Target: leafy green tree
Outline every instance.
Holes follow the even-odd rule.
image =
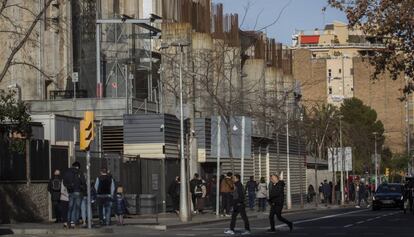
[[[362,101],[356,98],[351,98],[349,99],[345,99],[340,108],[340,113],[342,114],[344,139],[344,146],[351,146],[353,149],[353,157],[355,172],[358,173],[363,173],[366,168],[372,167],[372,162],[371,158],[375,151],[375,136],[377,140],[377,150],[379,155],[382,149],[381,148],[384,142],[384,127],[381,121],[378,120],[376,111],[368,106],[364,105]]]
[[[22,138],[26,138],[31,135],[30,116],[28,112],[28,107],[26,103],[22,101],[16,99],[16,93],[12,91],[8,91],[0,90],[0,137],[3,141],[8,140],[14,136],[18,136]]]

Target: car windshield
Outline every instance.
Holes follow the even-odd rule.
[[[399,185],[381,185],[380,187],[379,185],[377,192],[380,193],[401,193],[401,186]]]

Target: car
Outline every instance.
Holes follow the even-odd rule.
[[[389,208],[399,208],[404,211],[404,194],[403,196],[404,189],[403,185],[396,183],[384,183],[379,186],[376,191],[372,199],[372,210],[379,210],[379,209],[388,207]]]

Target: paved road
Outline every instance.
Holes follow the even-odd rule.
[[[252,234],[249,236],[310,236],[314,237],[327,236],[350,236],[354,237],[365,236],[385,236],[389,237],[394,236],[414,236],[414,214],[403,214],[402,211],[395,209],[383,210],[374,212],[369,209],[339,208],[319,211],[311,211],[303,213],[291,213],[284,216],[294,222],[294,228],[293,232],[289,232],[288,228],[281,224],[277,224],[277,229],[276,233],[266,233],[268,226],[268,221],[265,215],[259,217],[251,220]],[[109,235],[102,234],[97,236],[103,237],[122,236],[130,237],[143,236],[170,236],[179,237],[226,236],[223,231],[228,228],[228,224],[220,223],[163,231],[140,229],[132,227],[125,227],[125,233],[120,233]],[[244,227],[242,221],[238,221],[236,225],[240,228]]]

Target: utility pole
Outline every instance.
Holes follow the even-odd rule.
[[[374,137],[375,141],[374,140],[375,144],[375,159],[374,157],[375,161],[375,191],[378,187],[378,166],[377,149],[377,134],[378,134],[377,132],[373,132]]]

